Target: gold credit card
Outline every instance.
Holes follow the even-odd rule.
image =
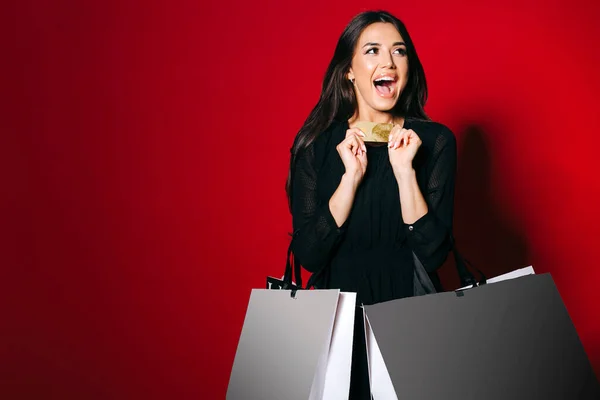
[[[358,121],[354,123],[354,127],[359,128],[366,136],[363,140],[366,142],[388,142],[390,133],[394,126],[394,124],[390,123],[379,123],[363,121]]]

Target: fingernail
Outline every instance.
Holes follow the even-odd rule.
[[[362,148],[365,153],[366,151],[366,146],[364,145],[363,144]]]

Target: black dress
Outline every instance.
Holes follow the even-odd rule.
[[[292,172],[292,210],[294,233],[293,251],[304,268],[319,275],[315,286],[319,288],[334,288],[357,293],[357,304],[372,304],[413,295],[414,253],[435,280],[435,271],[445,260],[450,249],[449,233],[451,233],[456,161],[456,142],[453,133],[446,127],[438,123],[406,119],[404,127],[415,131],[423,142],[413,162],[419,187],[428,205],[428,213],[410,226],[402,221],[398,186],[389,161],[387,145],[367,147],[368,164],[366,174],[357,191],[351,212],[345,223],[339,229],[329,209],[329,200],[337,188],[345,169],[335,147],[344,139],[348,126],[348,122],[335,122],[308,147],[300,152]],[[357,308],[355,326],[350,399],[370,399],[363,325],[362,308]]]

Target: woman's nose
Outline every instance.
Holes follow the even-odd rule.
[[[386,55],[388,56],[383,56],[386,57],[382,60],[383,62],[382,66],[389,68],[393,68],[394,66],[394,64],[393,59],[391,55]]]

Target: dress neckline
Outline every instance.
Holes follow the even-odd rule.
[[[385,142],[378,143],[376,144],[370,142],[366,145],[373,149],[383,148],[387,149],[387,146],[385,146]],[[405,117],[404,122],[402,126],[403,129],[407,129],[411,126],[411,122],[410,118]],[[348,128],[349,130],[349,122],[346,120],[344,120],[342,125],[343,131],[342,131],[344,136],[342,137],[345,137],[345,133]]]

